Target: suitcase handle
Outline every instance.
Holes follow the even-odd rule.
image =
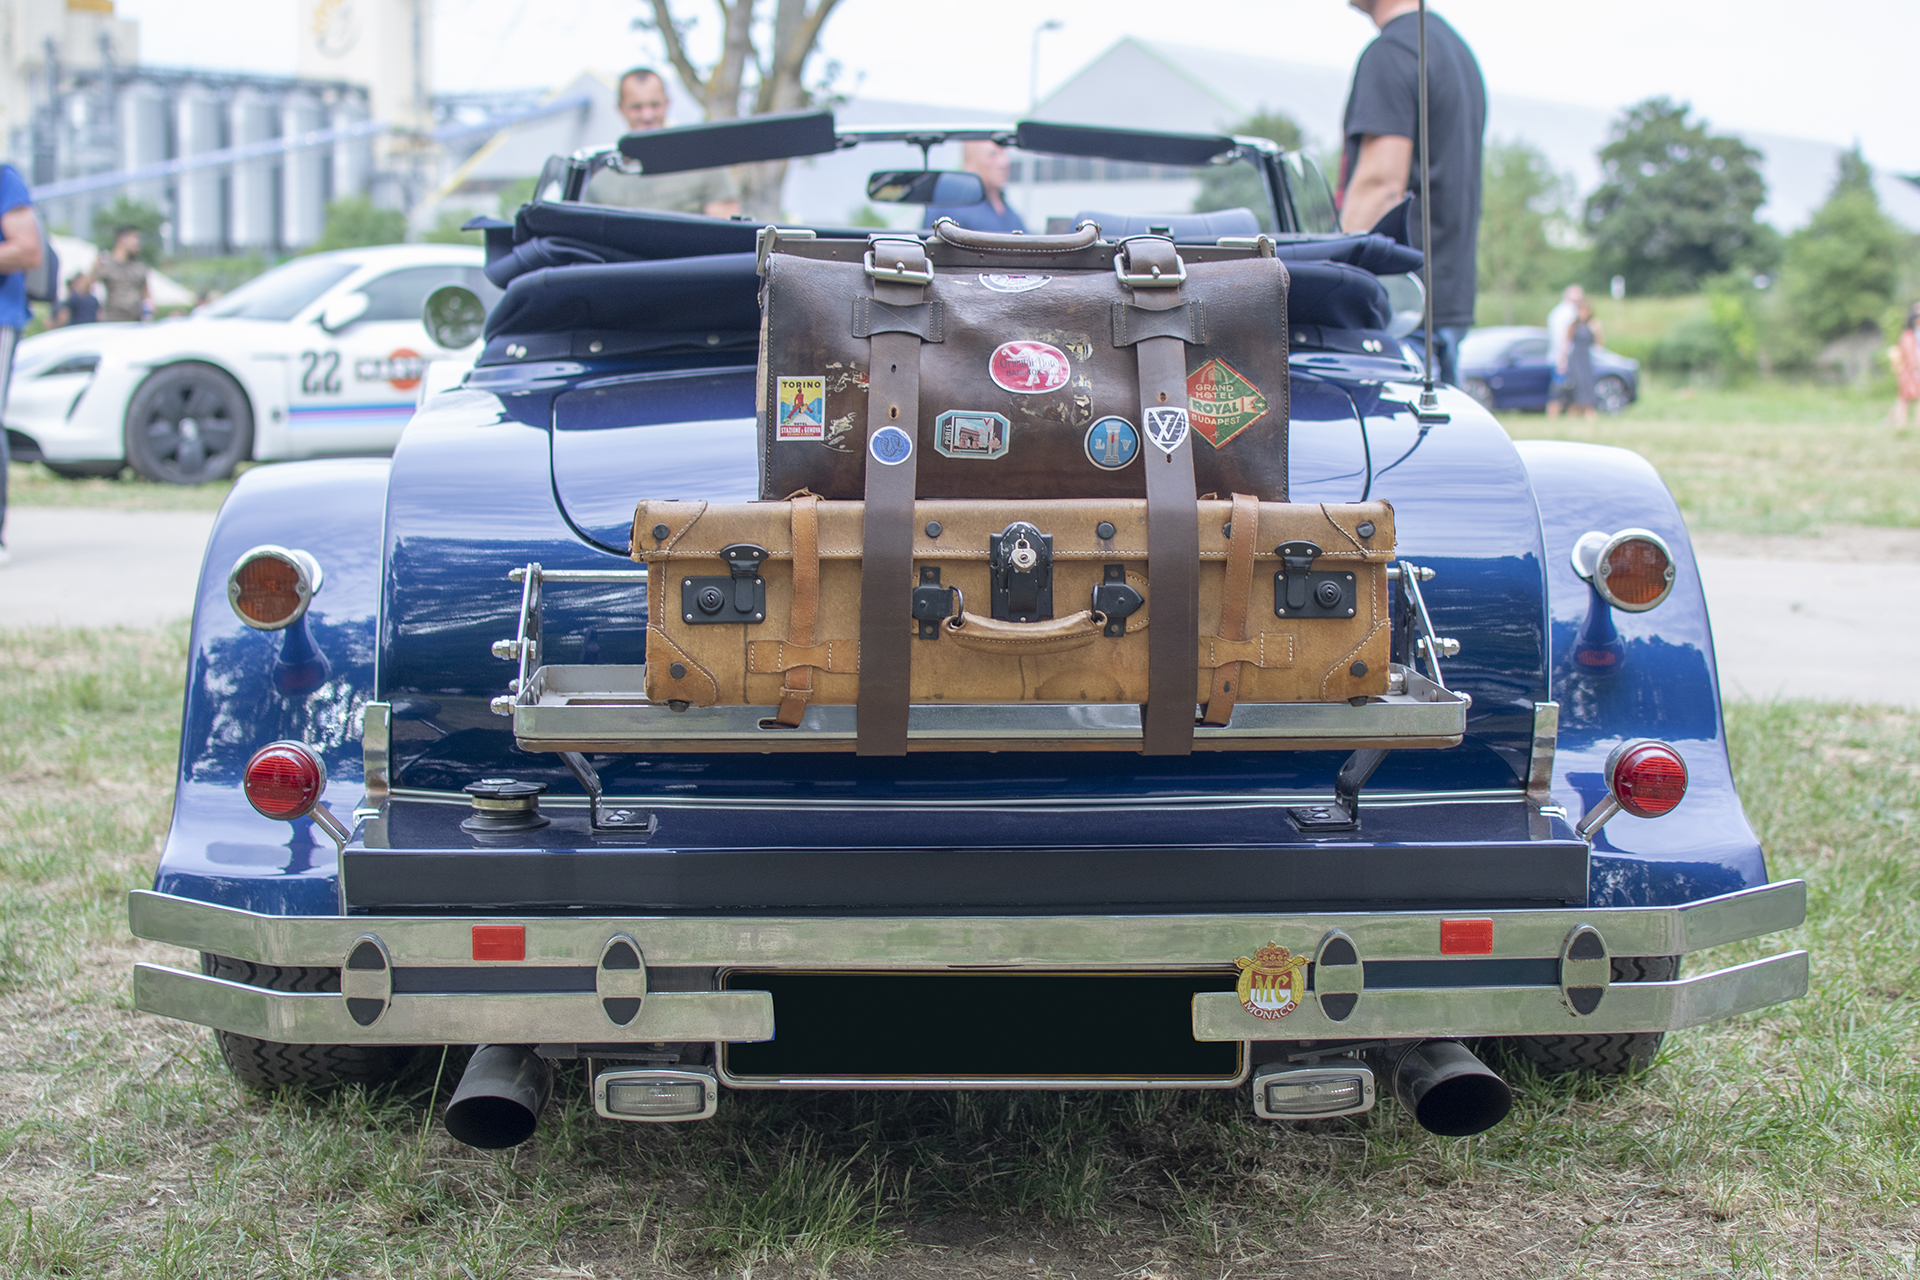
[[[1104,616],[1089,609],[1062,617],[1031,623],[1014,623],[977,615],[963,609],[957,617],[948,621],[945,632],[948,639],[964,648],[991,653],[1056,653],[1084,647],[1100,636],[1106,620]]]
[[[979,250],[1045,253],[1071,252],[1091,248],[1099,242],[1100,229],[1093,221],[1083,221],[1074,232],[1052,235],[979,232],[965,228],[950,218],[943,217],[936,222],[934,230],[941,240],[957,247]]]

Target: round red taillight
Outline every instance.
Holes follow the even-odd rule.
[[[294,624],[304,614],[313,594],[319,590],[322,576],[318,562],[306,551],[267,545],[251,549],[238,558],[229,574],[228,591],[230,603],[238,617],[250,627],[263,630],[279,630]]]
[[[313,750],[302,743],[283,741],[270,744],[255,753],[244,768],[243,785],[247,799],[257,811],[268,818],[291,821],[309,815],[318,803],[326,783],[325,765]]]
[[[1688,775],[1684,761],[1674,748],[1663,742],[1642,739],[1624,743],[1610,755],[1606,771],[1609,790],[1623,811],[1635,816],[1648,818],[1662,816],[1677,807],[1686,794]]]

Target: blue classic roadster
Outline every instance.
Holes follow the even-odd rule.
[[[200,953],[200,971],[139,965],[136,1007],[212,1028],[234,1073],[253,1086],[377,1081],[408,1070],[430,1045],[476,1047],[445,1121],[463,1142],[508,1147],[533,1133],[560,1060],[585,1060],[596,1111],[612,1121],[696,1121],[737,1089],[1244,1089],[1259,1117],[1296,1121],[1364,1112],[1386,1091],[1436,1134],[1477,1133],[1507,1113],[1503,1061],[1614,1073],[1645,1067],[1665,1034],[1803,995],[1805,952],[1682,975],[1687,954],[1799,924],[1805,886],[1772,881],[1730,773],[1709,624],[1686,526],[1653,468],[1618,448],[1511,440],[1479,403],[1450,387],[1423,401],[1415,355],[1391,335],[1385,278],[1417,269],[1420,255],[1389,235],[1338,235],[1313,163],[1259,139],[1020,125],[853,130],[819,114],[635,134],[624,149],[551,161],[537,200],[487,232],[490,276],[506,290],[490,315],[459,289],[429,299],[427,320],[444,346],[484,341],[471,367],[430,383],[391,460],[313,461],[249,471],[219,514],[199,587],[174,818],[152,889],[130,895],[133,932]],[[1191,754],[1142,754],[1139,707],[1105,704],[913,705],[904,756],[854,755],[854,707],[813,705],[792,729],[767,708],[646,697],[650,594],[631,536],[640,499],[756,500],[756,362],[764,256],[785,240],[873,264],[867,229],[749,223],[583,203],[593,173],[874,152],[889,162],[988,137],[1094,178],[1016,191],[1030,225],[1097,223],[1100,255],[1128,236],[1158,238],[1193,256],[1235,247],[1285,264],[1289,501],[1298,505],[1390,502],[1399,543],[1388,568],[1392,663],[1379,697],[1237,706],[1227,723],[1195,726]],[[960,206],[983,195],[972,175],[876,172],[866,197]],[[1226,166],[1257,206],[1189,214],[1203,172]],[[754,563],[714,560],[714,610],[753,597]],[[1145,444],[1102,438],[1094,466],[1122,466]]]

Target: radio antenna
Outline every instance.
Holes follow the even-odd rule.
[[[1427,0],[1419,0],[1418,21],[1418,95],[1420,170],[1420,208],[1422,224],[1423,272],[1423,329],[1425,348],[1423,387],[1416,408],[1416,418],[1423,423],[1444,422],[1450,417],[1439,407],[1435,390],[1434,365],[1434,316],[1431,218],[1430,205],[1430,137],[1428,119]]]

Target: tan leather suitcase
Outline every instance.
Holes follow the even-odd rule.
[[[1145,500],[1007,500],[916,502],[912,558],[915,583],[901,583],[898,616],[886,623],[910,638],[911,703],[1145,703],[1149,697],[1147,651],[1154,597]],[[796,724],[806,703],[852,704],[859,695],[863,502],[827,502],[808,495],[786,502],[642,501],[636,512],[632,546],[649,571],[646,694],[656,702],[782,707]],[[1394,554],[1393,512],[1386,502],[1332,505],[1265,503],[1238,496],[1199,503],[1199,626],[1190,694],[1211,723],[1227,723],[1235,702],[1333,702],[1386,692],[1389,658],[1387,566]]]

